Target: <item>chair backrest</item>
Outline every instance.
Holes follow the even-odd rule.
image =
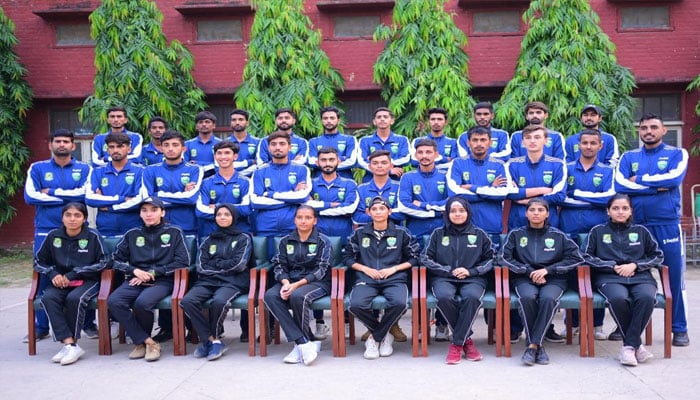
[[[588,233],[580,233],[582,234],[578,234],[578,242],[579,248],[580,248],[582,252],[583,250],[587,244],[588,237]]]
[[[332,247],[331,266],[337,266],[341,265],[342,261],[342,238],[335,236],[329,236],[329,240]]]
[[[102,239],[104,245],[104,249],[108,257],[112,257],[111,256],[115,250],[117,245],[121,240],[124,236],[103,236]]]
[[[257,236],[253,236],[253,248],[256,265],[259,266],[269,261],[270,258],[268,254],[267,247],[267,237]]]
[[[196,267],[198,260],[198,241],[196,236],[190,235],[186,235],[185,240],[186,246],[189,253],[190,259],[190,267]]]

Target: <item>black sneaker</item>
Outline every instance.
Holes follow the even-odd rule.
[[[49,335],[49,331],[37,331],[35,334],[35,342],[41,341],[43,339],[47,338]],[[29,335],[27,335],[22,339],[22,343],[28,343],[29,341]]]
[[[609,334],[608,339],[610,341],[621,341],[623,340],[623,336],[618,326],[614,331]]]
[[[510,337],[510,342],[513,343],[518,343],[520,340],[522,332],[518,331],[519,332],[511,332]]]
[[[552,343],[563,343],[565,342],[565,338],[557,333],[555,332],[553,323],[552,325],[551,323],[544,337],[545,340]]]
[[[689,337],[687,332],[674,332],[673,334],[672,345],[675,346],[682,347],[689,346]]]
[[[161,329],[160,330],[152,339],[155,341],[160,343],[172,340],[173,337],[172,332],[168,331],[170,330]]]
[[[549,364],[550,360],[543,346],[539,346],[536,352],[535,361],[537,364],[541,365],[545,365]]]
[[[97,328],[98,327],[95,326],[82,329],[85,338],[92,339],[96,339],[99,337],[99,333]]]
[[[521,358],[522,362],[526,365],[530,366],[534,365],[537,359],[536,355],[537,353],[537,349],[532,348],[528,347]]]

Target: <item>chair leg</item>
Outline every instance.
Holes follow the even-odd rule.
[[[505,349],[505,357],[511,357],[511,344],[510,337],[511,333],[510,320],[510,304],[504,304],[503,309],[503,341]]]
[[[98,344],[99,348],[98,353],[100,355],[111,355],[111,337],[109,317],[106,312],[100,312],[99,309],[97,314],[98,324]]]
[[[28,321],[27,319],[28,325],[28,352],[30,356],[36,355],[36,344],[35,321],[35,315],[34,304],[33,300],[28,300]]]
[[[650,318],[649,322],[646,327],[645,332],[646,333],[645,338],[645,344],[648,346],[652,345],[653,337],[653,330],[652,321]]]

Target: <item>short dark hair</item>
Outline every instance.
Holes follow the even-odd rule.
[[[338,156],[339,154],[338,150],[335,147],[325,146],[318,150],[318,155],[324,154],[328,154],[332,153]]]
[[[125,117],[128,115],[127,112],[126,108],[122,106],[111,106],[113,107],[109,107],[106,111],[106,115],[108,116],[111,112],[123,112]]]
[[[368,161],[370,161],[378,157],[385,156],[389,158],[391,161],[391,153],[387,150],[379,149],[381,150],[376,150],[369,155],[368,157]]]
[[[420,147],[432,147],[433,149],[437,150],[437,144],[434,140],[425,138],[422,138],[417,141],[414,147],[416,150]]]
[[[590,129],[586,128],[581,131],[579,137],[579,143],[583,135],[587,135],[596,136],[600,142],[601,139],[602,141],[602,136],[600,131],[597,129]]]
[[[490,138],[490,131],[488,128],[481,126],[477,126],[473,127],[467,131],[467,136],[469,140],[474,135],[488,135]]]
[[[291,144],[291,136],[286,133],[278,130],[273,132],[267,137],[267,141],[269,144],[272,140],[280,138],[284,138],[287,142],[287,143]]]
[[[640,124],[645,121],[653,119],[657,119],[658,120],[663,124],[664,122],[661,116],[654,113],[647,113],[643,114],[639,121]]]
[[[169,126],[167,122],[163,117],[159,116],[155,116],[151,118],[148,123],[148,129],[150,129],[152,124],[155,122],[161,122],[164,124],[166,131],[169,127]]]
[[[208,111],[203,111],[198,113],[197,113],[195,117],[195,122],[197,122],[208,119],[214,122],[214,123],[218,122],[216,117],[212,112]]]
[[[542,125],[528,125],[523,128],[522,132],[522,136],[523,138],[528,134],[532,133],[539,130],[543,130],[545,138],[548,137],[548,133],[546,128]]]
[[[179,132],[175,130],[166,130],[161,137],[161,143],[162,143],[168,140],[176,139],[180,141],[182,145],[183,144],[185,143],[185,139],[183,135]]]
[[[215,154],[218,150],[227,148],[232,150],[234,154],[238,154],[240,150],[240,147],[238,143],[233,142],[229,140],[222,140],[224,141],[217,142],[213,147],[213,151]]]
[[[57,137],[65,137],[69,138],[72,143],[74,140],[74,133],[67,129],[61,128],[53,131],[50,135],[49,139],[52,141]]]
[[[292,117],[296,119],[296,115],[294,111],[290,108],[280,108],[276,110],[274,115],[276,119],[280,114],[285,113],[289,113]]]
[[[377,113],[380,112],[384,111],[389,113],[392,118],[394,117],[394,115],[392,111],[389,108],[385,107],[379,107],[375,109],[373,113],[373,118],[376,117]]]
[[[474,107],[473,106],[473,111],[476,112],[476,110],[484,108],[488,109],[492,114],[494,111],[494,109],[492,103],[487,101],[483,101],[485,102],[480,102],[476,103]]]
[[[123,132],[111,132],[106,136],[105,141],[106,144],[113,143],[120,144],[131,145],[131,139],[129,135]]]
[[[231,111],[230,116],[237,115],[242,115],[247,121],[249,118],[249,114],[246,110],[240,109],[235,109]]]
[[[448,119],[448,113],[446,109],[441,107],[433,107],[428,110],[426,115],[429,117],[427,118],[429,118],[431,114],[443,114],[444,118],[447,119]]]
[[[324,114],[328,112],[334,112],[338,118],[340,117],[341,113],[339,109],[337,107],[333,106],[327,106],[329,107],[325,107],[321,108],[319,116],[320,114],[321,118],[323,115]]]
[[[527,112],[531,109],[538,109],[543,111],[548,114],[548,109],[546,105],[542,102],[538,101],[534,101],[526,104],[525,108],[525,112],[527,115]]]

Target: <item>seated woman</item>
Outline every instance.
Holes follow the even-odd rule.
[[[114,319],[123,325],[136,346],[129,355],[130,359],[145,358],[146,362],[160,359],[160,345],[151,336],[154,320],[153,310],[159,302],[173,291],[175,270],[188,267],[190,258],[181,228],[165,223],[165,207],[163,201],[156,197],[147,197],[140,206],[140,216],[143,222],[143,226],[129,230],[118,244],[113,255],[113,268],[126,274],[126,280],[109,296],[108,303],[109,310]]]
[[[653,358],[653,354],[644,348],[642,344],[641,335],[651,317],[655,303],[657,289],[656,282],[650,271],[652,267],[658,267],[663,261],[663,254],[648,230],[644,226],[632,224],[632,207],[629,195],[617,194],[608,202],[607,211],[610,218],[607,223],[593,227],[589,234],[584,250],[584,258],[592,269],[592,283],[605,299],[611,313],[623,335],[623,344],[618,358],[623,365],[634,366]]]
[[[445,226],[433,231],[426,246],[421,255],[421,264],[427,267],[431,279],[432,291],[438,301],[437,308],[447,321],[453,331],[452,342],[449,347],[446,359],[447,364],[457,364],[461,362],[462,350],[467,360],[478,361],[483,358],[470,337],[472,333],[471,328],[477,316],[487,284],[486,274],[493,270],[493,258],[494,254],[491,241],[488,234],[473,225],[471,221],[472,215],[470,206],[467,200],[459,197],[450,197],[446,203],[446,211],[444,215]],[[456,300],[456,295],[460,296],[461,300]]]
[[[578,246],[564,233],[548,224],[549,203],[541,198],[532,198],[527,202],[526,215],[529,225],[510,231],[500,254],[501,263],[512,272],[511,283],[519,297],[520,311],[525,324],[527,347],[521,359],[528,366],[535,364],[549,364],[549,358],[542,344],[543,337],[559,304],[559,300],[567,286],[567,273],[583,262]]]
[[[181,301],[181,305],[186,313],[199,337],[201,344],[193,353],[196,358],[206,358],[210,361],[220,358],[223,354],[225,347],[219,338],[221,325],[227,314],[229,302],[238,296],[248,292],[250,279],[249,268],[254,265],[252,246],[252,238],[238,229],[235,224],[237,215],[233,204],[221,204],[216,206],[214,212],[217,229],[200,245],[199,262],[197,267],[198,279]],[[204,313],[204,306],[210,299],[211,303],[207,306],[208,316]]]
[[[64,344],[60,351],[52,357],[52,362],[68,365],[76,362],[85,352],[77,343],[85,317],[85,310],[88,303],[99,292],[100,274],[107,264],[106,258],[100,236],[95,230],[88,228],[86,223],[88,215],[86,206],[82,203],[72,202],[65,205],[62,210],[62,219],[63,227],[50,231],[36,255],[34,269],[45,276],[51,281],[51,285],[47,286],[40,301],[48,316],[55,340]]]
[[[317,218],[313,207],[302,205],[296,209],[294,221],[296,229],[280,240],[277,254],[272,258],[274,276],[277,283],[265,292],[264,299],[265,305],[284,331],[288,341],[295,343],[292,351],[284,358],[284,362],[293,364],[302,362],[306,365],[310,365],[317,358],[320,342],[312,342],[314,337],[309,326],[310,320],[310,305],[317,299],[329,295],[331,286],[330,264],[332,251],[329,239],[316,229]]]

